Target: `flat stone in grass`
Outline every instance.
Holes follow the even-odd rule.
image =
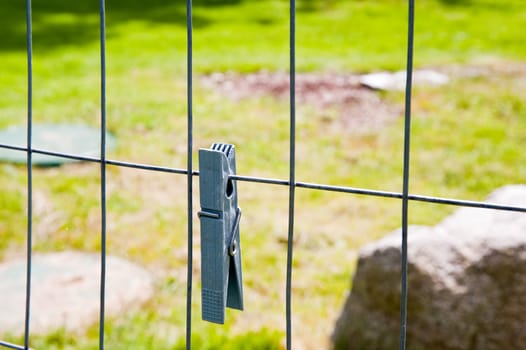
[[[85,157],[100,157],[100,137],[101,133],[99,129],[83,125],[55,123],[57,124],[33,124],[32,129],[32,148],[59,153],[62,153]],[[27,127],[25,126],[13,126],[0,130],[0,144],[23,148],[27,147]],[[41,166],[55,166],[76,161],[70,158],[60,157],[45,154],[33,153],[32,160],[33,164]],[[5,148],[0,148],[0,160],[12,163],[25,164],[27,161],[27,152]],[[106,151],[114,148],[116,144],[116,138],[109,133],[106,133]]]
[[[74,252],[61,252],[37,255],[33,256],[32,271],[31,317],[30,334],[45,334],[57,329],[63,328],[69,331],[81,331],[86,327],[97,322],[99,318],[100,278],[100,254]],[[147,301],[153,295],[153,279],[146,270],[126,260],[112,256],[107,256],[106,303],[106,316],[116,316],[132,307],[136,307]],[[26,263],[25,258],[0,263],[0,334],[22,335],[24,331],[24,319]]]
[[[393,72],[395,73],[387,72],[378,72],[362,75],[359,82],[363,85],[376,90],[404,90],[406,82],[406,71]],[[413,72],[413,86],[440,86],[449,83],[449,77],[441,73],[431,70],[418,70]]]

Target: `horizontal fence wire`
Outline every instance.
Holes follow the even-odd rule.
[[[12,349],[24,350],[28,348],[27,347],[18,345],[3,341],[0,340],[0,346],[5,348]]]
[[[435,196],[414,194],[408,194],[408,200],[413,201],[458,206],[500,210],[503,211],[526,212],[526,207],[487,202],[451,198]],[[335,192],[352,194],[387,198],[402,199],[403,194],[400,192],[377,190],[362,188],[339,185],[334,185],[295,181],[295,187],[300,188],[331,192]],[[106,159],[106,164],[118,167],[130,168],[149,171],[184,175],[188,175],[188,170],[186,169],[123,161],[111,159]],[[282,186],[289,186],[290,181],[285,179],[251,176],[237,174],[229,176],[231,180],[250,183],[257,183]],[[100,158],[51,151],[33,148],[32,153],[54,156],[67,159],[96,163],[101,163]],[[15,146],[0,143],[0,148],[26,152],[29,150],[25,147]],[[191,170],[192,176],[199,176],[199,171]]]

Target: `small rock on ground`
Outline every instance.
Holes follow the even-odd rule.
[[[395,73],[387,72],[377,72],[363,75],[359,78],[361,84],[370,88],[378,90],[397,91],[401,91],[405,89],[406,83],[406,71],[393,72]],[[413,86],[439,86],[447,84],[450,78],[446,75],[432,70],[418,70],[413,72]]]
[[[35,255],[32,260],[31,318],[30,329],[31,334],[45,334],[61,328],[71,331],[81,331],[86,327],[98,321],[100,300],[100,256],[96,254],[75,252],[60,252]],[[109,316],[115,316],[131,307],[139,305],[148,300],[153,294],[153,279],[146,270],[126,260],[112,256],[106,256],[106,272],[107,270],[105,313]],[[25,308],[26,262],[24,258],[0,263],[0,334],[22,335],[24,331]]]

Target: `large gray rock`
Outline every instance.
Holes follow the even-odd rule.
[[[501,350],[526,349],[526,213],[508,212],[471,208],[461,208],[435,227],[410,226],[408,237],[408,312],[407,349],[444,350]],[[335,349],[363,349],[390,350],[399,348],[401,235],[399,230],[384,238],[363,248],[360,252],[357,270],[353,280],[353,287],[338,321],[332,337]],[[510,185],[497,190],[489,197],[487,201],[518,206],[526,206],[526,185]]]
[[[82,331],[88,326],[98,321],[99,316],[100,280],[100,256],[96,254],[73,252],[62,252],[34,255],[32,265],[32,281],[30,330],[31,334],[44,334],[62,328],[71,331]],[[106,315],[115,316],[148,300],[153,294],[153,281],[151,276],[146,270],[126,260],[112,256],[107,256],[106,301]],[[25,278],[26,259],[18,259],[0,264],[0,335],[8,333],[16,336],[24,333]]]

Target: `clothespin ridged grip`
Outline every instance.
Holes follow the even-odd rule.
[[[203,320],[223,324],[225,319],[225,306],[243,311],[242,273],[241,264],[241,252],[239,226],[241,211],[238,206],[237,191],[237,184],[229,177],[236,174],[235,159],[235,147],[229,144],[215,143],[208,149],[199,149],[199,166],[200,198],[201,210],[198,214],[201,226],[201,248],[202,316]]]

